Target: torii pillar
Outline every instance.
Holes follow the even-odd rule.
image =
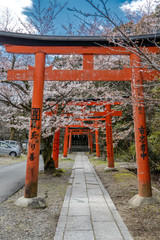
[[[139,206],[146,202],[150,203],[152,200],[154,203],[154,199],[152,198],[151,181],[150,173],[149,160],[148,154],[147,133],[146,127],[145,112],[144,96],[143,87],[143,80],[141,74],[141,61],[140,57],[135,54],[131,54],[130,58],[132,70],[132,88],[133,110],[134,122],[135,140],[136,152],[137,166],[138,182],[138,186],[139,190],[138,195],[134,196],[130,201],[130,204],[134,206]]]
[[[63,154],[63,158],[67,158],[68,146],[68,125],[65,130],[64,139],[64,143]]]
[[[32,198],[37,196],[38,179],[39,167],[39,154],[40,148],[41,126],[41,118],[42,114],[43,96],[44,80],[45,66],[45,54],[43,53],[36,53],[35,56],[35,71],[34,76],[33,93],[32,100],[31,119],[30,123],[29,140],[28,149],[26,173],[25,190],[25,198]]]
[[[57,130],[54,135],[53,146],[53,148],[52,157],[55,164],[55,168],[58,168],[59,166],[59,142],[60,134],[60,130]]]
[[[95,131],[96,145],[96,154],[97,158],[100,158],[100,154],[99,141],[99,134],[98,127],[96,127]]]
[[[109,104],[105,105],[106,119],[106,137],[107,147],[107,151],[108,167],[107,166],[106,170],[110,169],[114,169],[114,156],[113,145],[112,128],[112,121],[111,110],[111,106],[112,105]]]
[[[72,139],[72,130],[70,130],[69,135],[69,153],[71,153]]]
[[[89,130],[87,134],[88,138],[88,148],[90,152],[91,150],[90,149],[91,145],[90,138],[90,132]]]
[[[90,134],[90,152],[93,153],[93,139],[91,131]]]
[[[28,206],[32,206],[32,202],[34,206],[35,207],[45,207],[46,205],[45,200],[41,198],[36,198],[37,196],[38,183],[39,165],[40,144],[41,134],[41,123],[42,117],[43,95],[44,84],[45,72],[45,54],[41,52],[37,52],[35,55],[35,61],[34,80],[33,89],[32,102],[31,117],[29,135],[28,152],[27,159],[26,174],[24,199],[23,197],[18,199],[15,203],[17,205],[24,206],[24,207]]]

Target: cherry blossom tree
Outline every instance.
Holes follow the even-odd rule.
[[[123,108],[125,112],[125,117],[119,118],[119,123],[117,123],[117,119],[113,117],[113,124],[115,125],[114,134],[116,137],[115,146],[119,147],[119,142],[125,142],[126,146],[129,147],[129,142],[133,137],[133,128],[131,108],[132,99],[131,98],[130,84],[124,83],[96,82],[45,82],[44,91],[43,113],[42,120],[42,141],[44,144],[43,158],[44,157],[45,166],[49,166],[48,163],[53,162],[51,158],[53,134],[58,128],[68,126],[66,125],[77,123],[76,118],[83,118],[90,110],[85,108],[82,115],[81,107],[80,109],[76,104],[77,100],[88,99],[102,99],[106,100],[110,99],[110,102],[119,101],[123,102]],[[6,76],[7,69],[19,68],[26,69],[28,65],[34,65],[33,57],[31,56],[11,55],[7,54],[2,49],[0,58],[1,66],[0,100],[2,104],[1,113],[1,120],[3,120],[8,127],[27,133],[28,133],[31,106],[32,92],[32,82],[8,82]],[[93,17],[93,22],[91,19],[89,22],[80,18],[80,22],[78,34],[83,35],[97,35],[110,34],[110,41],[114,41],[114,37],[118,32],[124,37],[129,38],[127,33],[122,29],[122,25],[115,24],[109,15],[106,6],[106,1],[100,0],[102,8],[93,4],[93,1],[87,0],[97,12],[93,14],[85,14],[75,9],[74,10],[88,17]],[[64,8],[56,0],[54,5],[50,3],[49,7],[43,8],[41,7],[40,0],[38,0],[38,5],[35,5],[32,13],[30,13],[28,23],[21,22],[24,29],[25,28],[28,33],[45,34],[54,33],[55,28],[54,21],[57,14]],[[73,55],[71,56],[48,56],[46,66],[52,65],[52,69],[82,69],[82,56]],[[95,56],[94,60],[95,64],[95,69],[123,69],[123,67],[129,65],[129,58],[122,56]],[[148,62],[154,68],[159,69],[159,60],[155,60],[155,56],[149,57],[146,55],[142,57],[144,62]],[[67,34],[74,35],[76,30],[71,27],[66,27],[67,31]],[[74,115],[69,117],[62,112],[72,112]],[[53,15],[53,18],[50,24],[46,24]],[[46,112],[52,112],[53,116],[46,115]],[[47,12],[50,17],[44,18]],[[69,105],[69,103],[75,101],[75,104]],[[57,10],[53,9],[53,6],[57,6]],[[55,109],[57,110],[58,105],[58,111],[55,115]],[[105,131],[105,124],[102,130]],[[123,46],[123,42],[118,43]],[[138,47],[139,55],[141,52]],[[121,109],[122,105],[118,108]]]
[[[143,5],[139,6],[139,11],[134,12],[126,10],[127,16],[129,21],[125,23],[114,13],[108,10],[107,3],[109,1],[101,0],[97,1],[91,0],[86,0],[92,7],[92,11],[88,12],[81,11],[81,9],[71,8],[73,9],[68,9],[76,13],[77,17],[81,19],[80,24],[85,23],[88,30],[90,22],[94,21],[95,17],[98,21],[96,27],[98,29],[97,34],[101,36],[106,36],[107,34],[109,41],[115,43],[120,46],[124,47],[128,50],[135,53],[141,57],[142,63],[142,68],[143,66],[154,69],[160,70],[160,59],[159,54],[150,54],[142,52],[136,43],[131,40],[130,35],[140,35],[146,34],[155,33],[159,32],[160,27],[159,22],[159,2],[151,0],[143,1]],[[121,145],[122,150],[132,148],[131,142],[133,142],[133,127],[132,112],[131,103],[132,103],[130,86],[127,86],[126,83],[122,83],[122,85],[118,84],[113,84],[112,88],[113,87],[117,90],[123,89],[123,93],[125,88],[128,96],[124,110],[125,114],[121,119],[121,124],[115,122],[114,134],[113,134],[116,138],[115,145],[117,150]],[[151,83],[144,84],[145,94],[146,112],[147,120],[154,121],[153,115],[152,111],[156,110],[157,111],[156,107],[157,101],[159,104],[159,99],[154,100],[152,93],[153,89],[159,89],[159,82],[153,82]],[[99,58],[103,68],[103,62],[104,57]],[[157,43],[153,41],[153,44],[158,47],[160,46]],[[151,133],[153,129],[149,128]],[[125,109],[127,104],[127,110]],[[126,59],[123,60],[126,62]]]
[[[158,61],[153,61],[153,56],[143,52],[138,46],[129,36],[130,34],[131,36],[131,31],[129,31],[129,35],[126,30],[125,25],[122,21],[115,13],[113,14],[112,15],[107,7],[108,0],[99,0],[98,2],[93,0],[86,0],[92,7],[93,11],[87,12],[81,11],[81,10],[74,7],[68,10],[78,13],[76,14],[82,16],[83,16],[87,19],[92,19],[96,18],[101,19],[101,23],[99,26],[99,30],[101,30],[101,35],[100,32],[97,34],[103,36],[104,34],[105,36],[108,31],[108,37],[109,41],[119,45],[120,46],[125,47],[126,49],[136,53],[137,54],[142,58],[142,60],[146,62],[148,66],[158,70],[160,70],[159,63],[156,62]],[[157,12],[159,12],[159,5],[157,4],[156,12],[154,12],[156,17],[155,18],[158,25],[159,21]],[[151,21],[147,23],[147,30],[150,25],[150,29],[152,29],[153,25]],[[156,58],[158,57],[154,55],[155,59]],[[150,2],[154,0],[148,0]],[[155,41],[153,43],[156,45]],[[89,20],[88,25],[89,23],[91,20]],[[152,17],[149,18],[152,19]],[[138,33],[141,34],[141,32]],[[107,30],[106,28],[107,25]],[[159,56],[158,59],[159,61]]]

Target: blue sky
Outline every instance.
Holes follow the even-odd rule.
[[[156,5],[155,1],[159,2],[156,0],[148,0],[150,1],[142,0],[127,0],[129,1],[123,0],[108,0],[107,7],[110,11],[111,14],[117,14],[119,18],[125,20],[125,18],[124,9],[128,9],[131,11],[136,11],[140,8],[138,7],[144,8],[144,7],[147,3],[148,2],[152,1]],[[26,17],[24,13],[25,8],[32,9],[33,3],[34,2],[38,0],[0,0],[0,13],[4,8],[8,8],[10,12],[14,15],[15,14],[23,20],[26,20]],[[61,24],[65,24],[68,20],[74,24],[77,20],[74,16],[75,13],[68,11],[66,7],[57,17],[56,23],[57,27],[57,31],[56,33],[57,35],[61,34],[62,35],[64,33],[62,29]],[[90,4],[85,1],[87,0],[56,0],[59,1],[63,4],[67,1],[68,3],[67,7],[71,8],[75,7],[84,11],[88,12],[93,11],[93,9]],[[41,0],[44,5],[50,0]],[[92,0],[95,1],[93,2],[98,4],[99,0]]]
[[[80,9],[86,12],[89,12],[94,11],[94,10],[89,3],[88,3],[84,0],[69,0],[68,3],[67,7],[70,8],[77,7],[75,8]],[[122,0],[109,0],[108,3],[108,10],[109,8],[111,13],[115,13],[119,15],[120,18],[124,18],[124,12],[120,9],[120,5],[126,1]],[[57,21],[60,23],[65,24],[67,19],[68,19],[72,22],[73,21],[77,21],[77,20],[74,16],[76,13],[69,11],[66,9],[61,12],[57,18]],[[97,1],[96,1],[94,2],[99,2]],[[44,1],[46,0],[42,0]]]
[[[67,22],[75,23],[77,22],[77,18],[74,17],[75,12],[70,11],[66,8],[70,8],[72,9],[74,7],[83,11],[88,12],[93,12],[94,10],[88,2],[85,1],[87,0],[57,0],[60,1],[63,5],[65,2],[69,2],[68,3],[65,9],[58,15],[56,20],[57,22],[57,26],[56,35],[60,35],[65,34],[65,32],[61,26],[62,24],[66,25]],[[108,5],[108,9],[110,9],[110,13],[114,14],[115,12],[120,18],[124,19],[125,14],[124,13],[120,8],[121,4],[123,4],[127,1],[125,0],[108,0],[107,7]],[[47,0],[41,0],[44,5],[49,1]],[[96,3],[100,2],[98,0],[94,0],[95,4]],[[36,0],[32,0],[30,1],[35,1],[36,3]],[[132,0],[129,1],[132,2]],[[81,17],[83,18],[82,15]]]
[[[86,12],[93,11],[93,9],[89,3],[88,3],[84,0],[69,0],[67,5],[69,8],[76,7],[78,9],[80,9],[86,11]],[[108,4],[108,9],[109,7],[111,11],[114,12],[114,11],[122,16],[124,16],[123,11],[119,8],[121,4],[125,2],[124,0],[109,0],[107,6]],[[65,16],[67,16],[72,17],[70,16],[74,14],[73,13],[69,11],[65,10]],[[64,15],[64,11],[61,15],[62,18],[65,18],[63,17]],[[94,1],[97,2],[99,1]],[[44,1],[46,0],[42,0]]]

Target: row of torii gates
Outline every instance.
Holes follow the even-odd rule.
[[[138,177],[139,192],[137,196],[139,198],[151,199],[152,195],[149,162],[148,154],[147,137],[144,100],[143,81],[154,81],[159,75],[158,71],[149,69],[146,67],[142,69],[140,54],[138,50],[132,46],[125,48],[112,43],[111,43],[107,37],[90,37],[38,36],[12,33],[0,32],[0,44],[5,46],[7,52],[17,54],[35,54],[35,67],[29,67],[28,70],[8,70],[8,80],[17,81],[34,81],[33,90],[31,116],[29,138],[29,142],[25,186],[25,193],[24,198],[29,199],[37,197],[38,175],[40,142],[41,132],[41,123],[43,99],[43,95],[44,81],[130,81],[132,88],[133,112],[134,119],[135,139]],[[45,58],[47,54],[62,55],[83,55],[83,70],[52,70],[52,67],[45,67]],[[130,68],[124,68],[121,70],[94,70],[94,55],[128,55],[130,58]],[[160,42],[160,34],[155,35],[139,36],[129,37],[135,43],[144,54],[154,53],[158,54],[160,51],[157,44]]]
[[[74,120],[80,121],[80,124],[70,125],[65,127],[64,141],[63,156],[65,159],[67,156],[68,150],[68,148],[70,152],[72,141],[72,136],[75,135],[87,135],[88,137],[88,149],[90,149],[90,152],[93,152],[93,138],[92,136],[94,132],[95,134],[96,146],[96,155],[98,159],[100,156],[99,135],[99,128],[102,127],[102,121],[104,122],[105,121],[106,132],[107,154],[108,164],[108,168],[114,168],[114,159],[113,148],[112,127],[112,116],[122,116],[122,111],[117,111],[113,109],[111,109],[111,105],[118,105],[121,103],[117,102],[113,102],[112,104],[106,101],[92,101],[88,100],[88,102],[85,102],[71,103],[68,105],[74,104],[75,106],[78,105],[82,107],[87,106],[103,106],[105,107],[105,111],[98,112],[94,111],[91,111],[87,114],[85,114],[85,118],[79,118]],[[60,130],[57,130],[54,135],[53,144],[53,152],[52,156],[55,163],[56,168],[58,168],[59,145],[60,131]],[[62,113],[68,116],[73,115],[72,113]],[[46,115],[51,115],[54,113],[50,112],[47,112]],[[90,121],[95,123],[89,124],[88,124],[82,122],[90,122]],[[82,114],[84,110],[83,108],[83,110],[81,108]]]

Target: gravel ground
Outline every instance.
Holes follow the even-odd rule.
[[[6,201],[0,205],[0,240],[49,240],[54,239],[57,224],[64,198],[72,168],[74,163],[75,155],[69,154],[70,160],[60,159],[60,167],[66,171],[60,177],[56,177],[53,175],[47,175],[43,173],[39,173],[39,185],[38,196],[46,198],[48,205],[48,207],[44,209],[37,209],[21,208],[14,205],[14,201],[24,195],[24,189],[20,190]],[[124,221],[128,227],[135,240],[156,240],[160,239],[160,219],[159,215],[160,211],[160,204],[156,205],[145,206],[141,208],[129,208],[128,200],[138,192],[137,185],[137,178],[134,173],[122,168],[117,172],[111,172],[107,173],[103,170],[106,166],[106,162],[96,160],[92,161],[97,173],[116,206]],[[10,164],[13,163],[11,158],[9,161],[6,157],[6,164]],[[160,196],[158,192],[153,192],[156,197],[160,200]],[[157,183],[153,181],[153,185],[157,188]],[[3,165],[5,165],[5,160],[4,159]]]
[[[153,180],[152,182],[152,186],[155,186],[159,192],[153,190],[153,194],[156,199],[159,200],[159,204],[143,205],[142,207],[134,208],[130,207],[128,202],[132,197],[138,193],[137,182],[137,178],[136,174],[123,167],[129,167],[124,163],[115,164],[120,171],[114,172],[105,172],[104,170],[106,166],[106,162],[94,160],[92,156],[91,159],[96,171],[100,178],[105,188],[110,195],[120,214],[128,228],[134,239],[135,240],[160,240],[160,189],[157,181]]]
[[[14,201],[20,197],[24,195],[24,188],[20,190],[15,194],[13,195],[0,205],[0,240],[9,240],[13,239],[18,240],[49,240],[54,238],[56,228],[61,209],[66,191],[74,160],[75,155],[70,155],[71,160],[60,160],[60,167],[65,170],[60,177],[56,177],[52,175],[47,175],[43,173],[43,172],[39,174],[39,183],[38,196],[46,198],[47,203],[48,207],[44,209],[36,209],[22,208],[14,205]]]
[[[11,165],[11,164],[23,161],[25,161],[27,157],[25,154],[21,154],[21,156],[19,157],[13,157],[5,155],[0,155],[0,167],[6,166],[7,165]]]

